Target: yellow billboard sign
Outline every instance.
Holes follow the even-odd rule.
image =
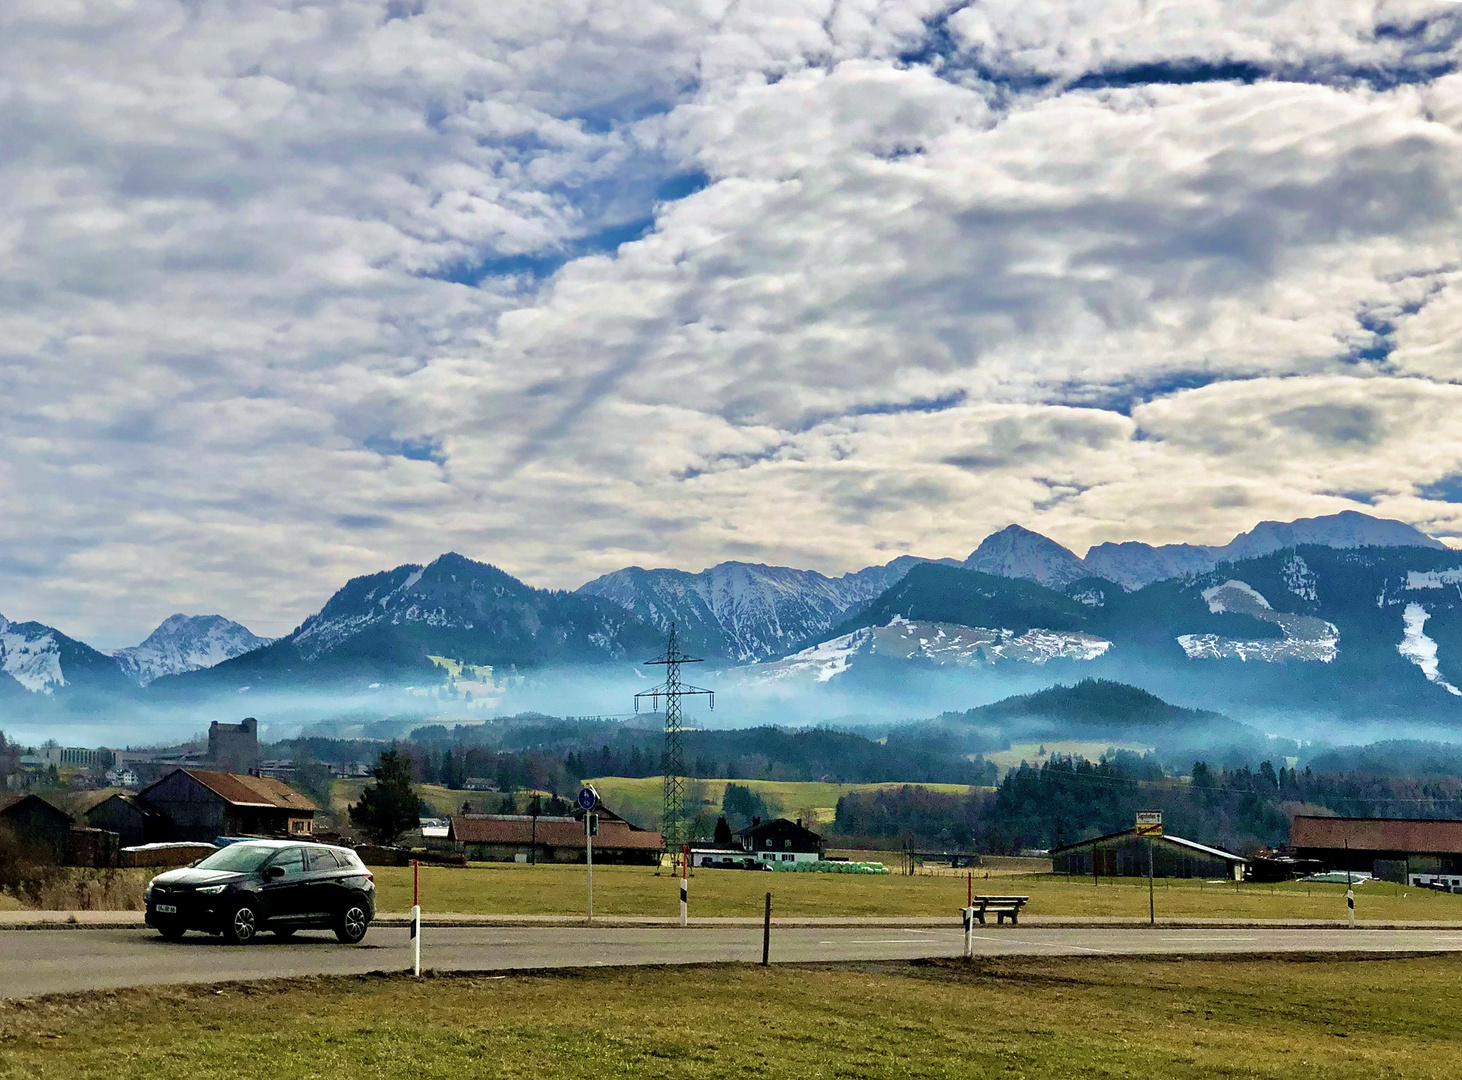
[[[1163,833],[1163,824],[1162,811],[1158,810],[1138,811],[1136,815],[1135,832],[1137,836],[1161,837]]]

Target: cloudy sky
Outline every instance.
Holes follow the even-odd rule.
[[[133,643],[170,612],[225,613],[268,635],[287,632],[348,577],[456,549],[542,585],[569,587],[624,564],[700,567],[731,557],[841,571],[906,553],[964,556],[991,530],[1019,521],[1078,550],[1105,540],[1222,542],[1258,521],[1362,508],[1462,543],[1462,6],[1437,0],[974,0],[9,0],[0,7],[0,613],[49,623],[104,648]]]

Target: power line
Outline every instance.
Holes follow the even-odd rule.
[[[666,681],[658,686],[634,695],[635,707],[638,712],[641,699],[649,698],[652,711],[658,711],[660,698],[665,698],[665,746],[662,759],[663,784],[662,839],[667,851],[678,852],[687,839],[684,817],[685,771],[682,740],[683,728],[681,699],[686,696],[707,696],[712,710],[714,706],[714,692],[684,683],[680,679],[680,665],[687,663],[697,663],[703,660],[684,654],[679,648],[676,632],[676,623],[671,622],[666,654],[663,658],[646,661],[649,666],[666,666]]]

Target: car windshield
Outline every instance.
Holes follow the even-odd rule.
[[[197,868],[202,869],[247,873],[258,871],[271,855],[275,854],[276,848],[241,844],[235,844],[226,847],[207,857],[197,864]]]

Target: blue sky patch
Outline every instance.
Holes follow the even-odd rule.
[[[382,456],[394,456],[416,461],[430,461],[440,465],[444,463],[446,459],[439,443],[425,439],[409,439],[401,440],[383,436],[372,436],[363,441],[366,448]]]

